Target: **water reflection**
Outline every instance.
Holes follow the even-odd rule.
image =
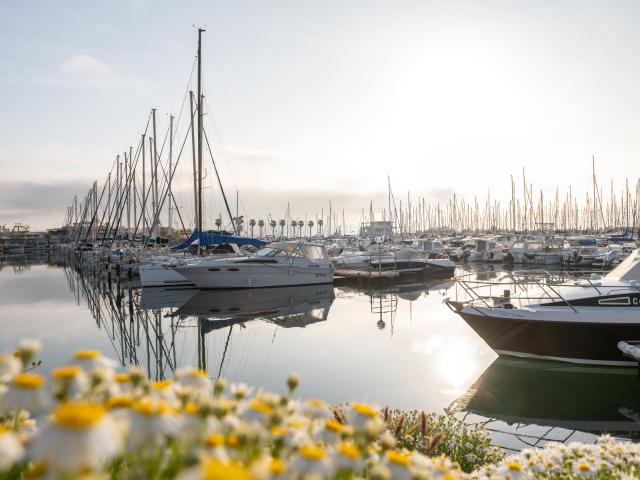
[[[606,433],[640,440],[640,382],[636,369],[576,365],[552,362],[500,357],[493,362],[471,387],[465,395],[452,404],[451,408],[495,420],[493,427],[497,432],[521,434],[530,443],[549,440],[566,440],[584,432],[596,435]]]

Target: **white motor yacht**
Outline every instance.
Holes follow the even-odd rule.
[[[272,243],[260,250],[255,255],[229,258],[211,259],[204,259],[197,264],[178,266],[175,270],[200,288],[255,288],[333,283],[334,268],[324,246],[300,241],[289,241]]]

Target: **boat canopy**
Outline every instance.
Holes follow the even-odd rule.
[[[606,277],[629,281],[634,280],[640,282],[640,249],[635,249],[626,259],[607,274]]]
[[[193,245],[200,245],[205,246],[221,244],[235,244],[239,246],[247,245],[251,245],[257,248],[263,247],[267,242],[258,239],[224,234],[223,232],[213,231],[198,232],[198,230],[194,230],[188,238],[179,244],[171,247],[171,250],[180,250],[185,249]]]

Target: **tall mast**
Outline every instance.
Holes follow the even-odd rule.
[[[169,147],[169,166],[168,189],[167,199],[168,203],[168,224],[167,226],[170,232],[172,228],[172,197],[171,182],[173,175],[173,165],[172,161],[173,143],[173,122],[174,118],[173,115],[170,115],[170,124]]]
[[[193,171],[193,183],[194,205],[194,223],[197,227],[198,221],[198,197],[197,168],[196,161],[197,163],[196,152],[195,129],[194,123],[195,119],[194,106],[194,96],[192,91],[189,92],[190,100],[191,126],[192,157]]]
[[[597,223],[596,225],[597,220],[596,215],[597,215],[596,200],[596,187],[595,164],[595,157],[596,156],[592,155],[592,165],[593,187],[593,213],[591,225],[593,232],[597,227]]]
[[[198,105],[197,109],[198,119],[198,188],[197,228],[199,233],[199,239],[201,239],[202,225],[202,154],[203,146],[202,139],[203,135],[202,114],[202,106],[201,73],[202,66],[201,57],[201,40],[202,34],[205,30],[201,28],[198,28],[198,49],[197,58],[198,62],[197,81],[197,97]],[[198,249],[201,250],[201,243],[199,240]]]

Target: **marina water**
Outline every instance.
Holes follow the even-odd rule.
[[[442,302],[457,288],[452,280],[408,283],[373,289],[342,285],[232,291],[163,290],[145,289],[127,282],[116,283],[86,278],[53,256],[30,257],[18,256],[0,262],[0,350],[10,349],[18,338],[36,338],[43,341],[42,372],[66,361],[77,348],[96,348],[124,365],[139,364],[155,379],[169,378],[177,367],[193,366],[206,369],[212,379],[222,376],[233,382],[243,382],[270,390],[280,390],[288,372],[298,372],[303,378],[299,395],[335,403],[358,400],[380,405],[440,412],[447,410],[472,422],[487,421],[495,442],[512,450],[555,440],[593,441],[602,431],[629,438],[640,437],[640,425],[636,422],[640,408],[640,386],[634,369],[608,369],[512,359],[500,359],[460,317],[451,312]],[[462,267],[481,269],[480,276],[495,277],[502,273],[499,266]]]

